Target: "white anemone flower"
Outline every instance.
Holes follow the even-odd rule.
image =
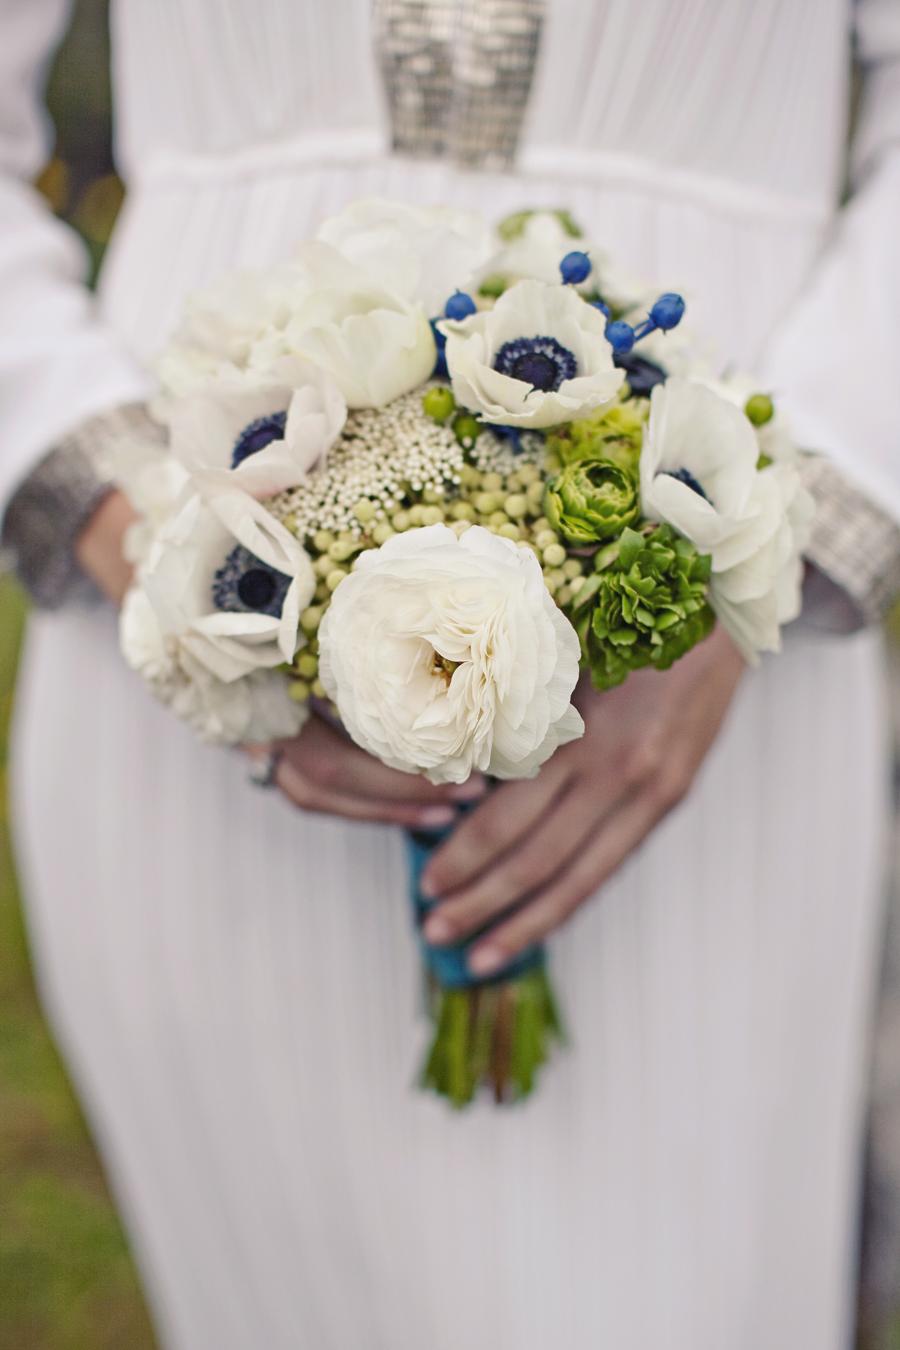
[[[794,462],[798,459],[800,452],[793,435],[789,419],[777,402],[773,401],[772,417],[760,426],[754,426],[759,452],[774,463],[785,464]],[[753,377],[743,372],[729,371],[719,379],[701,378],[702,382],[743,410],[751,397],[766,392]]]
[[[293,658],[298,646],[299,615],[314,595],[315,579],[310,559],[294,537],[252,497],[233,489],[222,491],[205,500],[192,495],[160,531],[139,574],[138,585],[144,591],[170,649],[186,655],[220,681],[231,682],[260,669],[270,669]]]
[[[794,464],[775,464],[757,473],[744,526],[713,553],[713,568],[710,586],[710,601],[719,619],[747,660],[754,662],[762,651],[779,651],[781,627],[799,617],[802,597],[803,559],[815,508]]]
[[[757,475],[758,450],[753,428],[741,410],[706,386],[674,376],[652,391],[650,417],[640,460],[642,512],[649,519],[667,522],[704,552],[710,552],[741,529],[750,509],[750,498]]]
[[[378,549],[362,553],[352,573],[337,586],[319,631],[320,676],[355,742],[393,768],[425,774],[432,782],[463,782],[476,769],[501,778],[531,777],[558,747],[583,734],[583,722],[569,700],[579,675],[578,637],[547,591],[539,564],[532,552],[477,526],[458,536],[446,526],[436,525],[399,534]]]
[[[125,596],[120,617],[120,642],[129,665],[144,678],[154,695],[206,741],[231,745],[252,742],[264,743],[297,735],[309,714],[306,706],[290,698],[287,681],[281,673],[267,670],[255,671],[226,683],[215,676],[170,634],[166,634],[146,591],[137,584]]]
[[[438,326],[447,339],[445,353],[453,390],[458,402],[490,423],[540,429],[583,417],[614,399],[623,381],[623,373],[614,367],[612,348],[605,336],[605,317],[568,286],[521,280],[504,293],[493,308],[459,321],[445,320]]]
[[[323,222],[317,238],[339,250],[349,260],[369,273],[378,283],[410,302],[420,302],[429,318],[441,314],[447,299],[458,289],[467,290],[491,251],[491,232],[481,214],[446,207],[420,206],[369,197],[352,203],[339,214]]]
[[[332,374],[349,408],[381,407],[422,384],[433,372],[437,351],[430,323],[420,302],[411,303],[348,261],[337,250],[322,242],[311,242],[300,246],[295,259],[310,279],[310,288],[283,329],[273,328],[256,343],[249,364],[257,372],[267,371],[284,354],[303,354]]]
[[[346,420],[346,404],[332,376],[306,358],[287,356],[275,362],[268,374],[254,378],[242,373],[224,374],[206,387],[173,402],[167,413],[173,455],[201,484],[233,485],[261,499],[298,485],[312,468],[322,462],[339,434]]]

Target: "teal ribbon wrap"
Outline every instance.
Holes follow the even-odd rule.
[[[424,965],[440,986],[446,989],[466,989],[508,981],[543,967],[545,963],[545,949],[543,945],[531,946],[505,966],[486,977],[475,976],[468,968],[468,957],[475,944],[495,925],[490,923],[459,944],[435,946],[427,942],[423,933],[423,925],[429,913],[438,902],[423,896],[420,886],[422,875],[432,855],[452,832],[451,828],[439,831],[408,831],[406,836],[410,879],[410,894]]]

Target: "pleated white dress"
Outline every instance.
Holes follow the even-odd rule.
[[[248,786],[240,757],[200,747],[120,663],[112,614],[75,610],[32,620],[23,671],[14,750],[19,859],[41,985],[112,1174],[167,1350],[838,1350],[848,1344],[865,1037],[877,947],[886,750],[878,639],[791,632],[784,655],[750,674],[689,799],[553,943],[553,965],[573,1039],[523,1109],[454,1114],[410,1086],[425,1035],[398,833],[304,816]],[[476,206],[496,216],[525,205],[566,205],[632,270],[688,292],[695,321],[743,363],[766,361],[774,386],[791,393],[801,432],[837,457],[849,475],[900,512],[897,225],[900,7],[892,0],[855,9],[843,0],[549,0],[517,171],[489,176],[388,154],[367,0],[119,0],[112,8],[119,155],[130,193],[103,276],[99,320],[85,309],[71,246],[18,181],[40,157],[29,89],[37,61],[63,23],[61,0],[4,0],[1,95],[4,235],[0,255],[4,472],[10,482],[65,425],[146,388],[141,366],[157,350],[188,291],[231,266],[276,258],[347,200],[367,193]],[[879,59],[858,143],[864,184],[826,252],[839,190],[853,18],[868,56]]]

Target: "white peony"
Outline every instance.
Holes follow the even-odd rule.
[[[420,303],[412,303],[378,282],[324,242],[302,244],[295,259],[310,280],[309,289],[283,328],[273,327],[256,342],[248,364],[257,374],[267,373],[285,353],[304,355],[332,374],[349,408],[381,407],[422,384],[435,369],[436,347],[430,324]]]
[[[612,349],[605,336],[605,319],[601,312],[580,298],[571,287],[522,280],[503,293],[492,310],[479,312],[462,321],[445,320],[438,326],[446,336],[446,362],[457,401],[491,423],[541,429],[585,416],[614,398],[625,377],[614,365]]]
[[[804,488],[795,465],[775,464],[756,474],[745,523],[728,541],[713,551],[713,569],[710,586],[710,601],[719,619],[746,658],[753,662],[761,651],[779,651],[781,626],[796,619],[801,609],[804,553],[815,508],[811,495]]]
[[[709,552],[740,530],[745,522],[757,473],[758,448],[752,426],[739,408],[704,385],[674,376],[652,391],[650,417],[640,460],[642,513],[649,519],[667,522],[704,552]]]
[[[129,664],[146,680],[152,692],[204,740],[219,743],[265,742],[298,734],[308,715],[307,707],[290,699],[287,682],[281,673],[259,670],[227,683],[215,677],[182,646],[174,635],[166,636],[146,591],[137,585],[125,597],[120,618],[121,646]]]
[[[192,495],[160,531],[139,574],[139,585],[155,615],[169,651],[188,657],[220,681],[231,682],[260,669],[272,668],[293,658],[298,644],[299,615],[313,597],[315,580],[310,560],[293,536],[252,497],[232,489],[215,494],[207,501]]]
[[[362,553],[353,572],[337,587],[319,630],[321,678],[353,740],[387,764],[405,771],[425,773],[433,782],[462,782],[476,769],[501,778],[531,777],[558,747],[583,734],[583,723],[569,700],[578,678],[580,648],[575,632],[551,599],[534,553],[477,526],[458,537],[447,526],[437,525],[397,535],[380,548]]]
[[[322,461],[343,427],[347,408],[333,377],[306,358],[286,356],[275,362],[267,375],[256,377],[237,371],[224,372],[207,386],[173,402],[167,413],[173,455],[193,474],[220,486],[229,483],[261,499],[299,484],[313,466]]]
[[[318,239],[334,247],[350,261],[368,272],[380,283],[408,301],[421,303],[427,316],[441,315],[446,301],[456,289],[466,290],[491,250],[491,232],[480,214],[444,207],[417,206],[375,198],[356,201],[338,215],[325,221],[318,231]]]

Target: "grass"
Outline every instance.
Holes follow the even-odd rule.
[[[25,933],[16,887],[6,815],[7,741],[18,649],[25,618],[23,601],[11,582],[0,578],[0,924],[0,1350],[151,1350],[154,1342],[127,1246],[81,1115],[44,1022],[31,978]]]

